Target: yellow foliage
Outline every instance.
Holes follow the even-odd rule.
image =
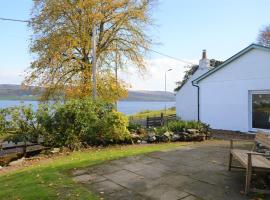
[[[96,50],[98,75],[97,80],[98,94],[100,98],[115,100],[126,94],[125,84],[121,81],[116,84],[113,74],[116,67],[119,69],[134,66],[141,70],[145,68],[143,57],[151,42],[146,33],[147,26],[151,24],[150,13],[150,8],[155,0],[60,0],[35,0],[32,12],[32,19],[29,25],[33,30],[32,42],[29,50],[34,54],[34,59],[29,70],[26,78],[24,84],[29,85],[33,85],[45,87],[44,97],[45,99],[65,93],[65,97],[76,96],[80,97],[91,95],[92,65],[92,31],[94,26],[96,30]]]
[[[115,102],[120,99],[123,98],[127,97],[128,93],[128,85],[122,81],[116,81],[115,75],[111,74],[99,74],[97,77],[97,84],[98,82],[97,88],[97,92],[100,97],[105,100],[111,102]],[[65,93],[67,98],[83,98],[87,96],[92,93],[92,89],[91,82],[84,85],[74,86],[67,87]]]

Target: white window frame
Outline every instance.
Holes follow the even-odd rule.
[[[249,92],[249,130],[253,132],[257,132],[257,131],[261,130],[265,132],[269,132],[270,134],[270,129],[265,129],[253,128],[252,125],[252,101],[253,103],[252,99],[252,95],[255,94],[270,94],[270,90],[252,90],[250,91]]]

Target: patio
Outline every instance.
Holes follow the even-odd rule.
[[[234,200],[250,199],[241,194],[243,193],[245,174],[241,171],[234,170],[228,173],[228,164],[229,142],[221,140],[219,141],[209,141],[201,143],[190,143],[189,145],[169,151],[163,151],[111,161],[99,166],[76,170],[72,172],[75,181],[83,185],[92,192],[98,195],[102,199],[161,199],[172,200],[176,199],[187,200],[195,200],[199,199],[206,200],[223,200],[227,199]],[[245,147],[248,143],[239,143],[238,146]]]

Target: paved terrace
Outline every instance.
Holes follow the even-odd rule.
[[[192,144],[168,151],[161,151],[122,159],[108,162],[102,165],[73,171],[74,180],[82,184],[91,191],[96,194],[102,199],[128,200],[135,199],[192,200],[240,200],[249,199],[242,194],[245,175],[243,171],[234,170],[230,172],[227,171],[229,141],[207,141],[207,142]],[[247,144],[242,143],[237,145],[242,147]]]

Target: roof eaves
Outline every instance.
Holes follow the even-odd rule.
[[[224,67],[233,61],[242,56],[242,55],[246,53],[252,49],[257,49],[266,50],[270,52],[270,48],[260,45],[256,44],[252,44],[242,50],[225,61],[220,65],[218,67],[214,68],[201,76],[191,82],[195,83],[193,84],[198,84],[199,82],[212,74],[220,69]]]

